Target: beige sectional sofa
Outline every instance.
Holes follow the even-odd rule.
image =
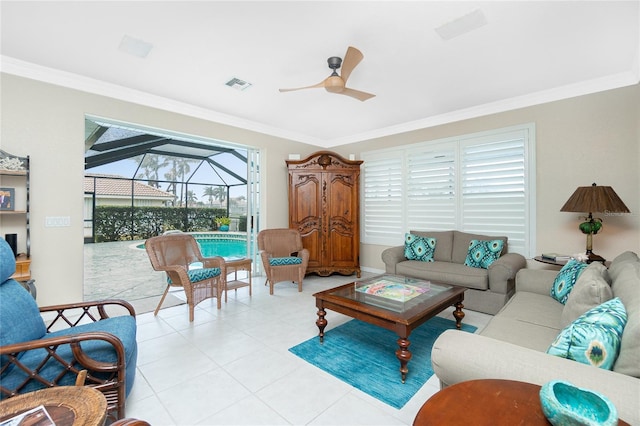
[[[495,314],[500,310],[514,293],[516,273],[526,266],[526,260],[522,255],[514,253],[508,253],[507,238],[466,233],[454,230],[433,232],[413,230],[409,232],[419,236],[436,238],[436,244],[432,262],[406,259],[403,246],[389,248],[383,251],[382,257],[387,273],[407,276],[452,284],[469,288],[465,293],[464,307],[469,309],[490,314]],[[470,267],[464,265],[470,242],[474,240],[504,240],[504,245],[501,256],[486,269]]]
[[[524,269],[519,271],[516,278],[516,294],[479,334],[450,331],[443,333],[434,344],[432,352],[433,368],[443,387],[467,380],[490,378],[515,380],[541,385],[552,380],[564,380],[580,387],[594,390],[607,396],[617,408],[620,418],[633,425],[640,425],[640,260],[635,253],[625,252],[614,259],[608,270],[599,264],[592,264],[580,275],[564,306],[549,295],[558,271]],[[627,312],[627,322],[623,331],[620,350],[612,371],[545,353],[563,328],[589,309],[607,300],[619,297]]]

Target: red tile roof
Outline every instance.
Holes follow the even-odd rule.
[[[130,180],[121,176],[101,174],[86,174],[84,180],[84,192],[94,192],[94,176],[95,178],[95,189],[96,195],[111,196],[123,196],[130,197],[132,186]],[[173,194],[136,181],[133,184],[135,197],[147,197],[169,199],[175,198]]]

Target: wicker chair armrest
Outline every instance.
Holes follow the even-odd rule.
[[[204,268],[221,268],[221,276],[226,276],[226,264],[224,258],[220,256],[213,257],[209,257],[201,259]]]
[[[135,317],[135,309],[131,304],[123,300],[115,299],[107,299],[108,300],[82,302],[69,304],[63,304],[40,307],[39,309],[41,313],[57,312],[56,317],[48,324],[47,332],[55,326],[59,327],[63,323],[70,327],[75,326],[88,318],[94,322],[105,319],[110,317],[106,309],[108,307],[117,308],[130,315]]]
[[[31,369],[22,363],[18,357],[20,353],[40,349],[45,349],[47,353],[44,357],[54,360],[62,365],[66,371],[77,374],[84,370],[88,370],[87,384],[99,387],[106,382],[92,376],[92,373],[110,373],[114,374],[120,371],[124,371],[126,362],[124,346],[119,338],[109,332],[84,332],[78,334],[50,337],[7,345],[0,347],[0,353],[7,361],[3,367],[2,372],[8,371],[11,366],[24,372],[28,376],[28,380],[38,380],[46,386],[57,386],[57,383],[48,380],[40,376],[37,371]],[[112,345],[117,357],[117,362],[112,363],[95,360],[85,353],[81,347],[80,342],[91,340],[103,340]],[[70,345],[75,361],[61,358],[56,352],[61,345]],[[6,396],[13,396],[19,393],[19,389],[10,389],[0,386],[0,392]]]

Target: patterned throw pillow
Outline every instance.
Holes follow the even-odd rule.
[[[200,268],[196,269],[192,269],[187,271],[188,276],[189,280],[193,283],[201,281],[217,276],[221,274],[220,268]],[[167,281],[170,285],[172,282],[171,278],[167,276]]]
[[[499,258],[504,246],[504,240],[471,240],[469,246],[467,256],[464,264],[471,267],[487,269],[493,262]]]
[[[270,266],[278,266],[291,265],[300,264],[302,263],[302,259],[298,257],[290,256],[286,257],[277,257],[269,258],[269,262]]]
[[[616,297],[588,311],[562,330],[556,339],[547,350],[548,354],[558,356],[601,368],[611,370],[619,353],[622,335],[627,319],[627,313],[620,299]]]
[[[436,245],[436,238],[419,236],[409,233],[405,234],[405,248],[404,255],[409,260],[416,260],[428,262],[432,262],[434,261],[433,257]]]
[[[585,263],[580,262],[575,259],[571,259],[561,269],[555,279],[550,293],[551,297],[563,304],[566,304],[569,294],[583,270],[589,266]]]

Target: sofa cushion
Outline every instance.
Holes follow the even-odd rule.
[[[447,262],[425,262],[409,260],[396,264],[396,274],[402,275],[454,285],[481,290],[486,290],[489,288],[488,271],[484,269],[472,268],[459,264]]]
[[[470,241],[467,256],[464,263],[465,265],[470,267],[487,269],[493,262],[499,258],[504,246],[504,242],[501,240],[474,240],[476,239]]]
[[[502,253],[507,253],[507,237],[503,236],[492,236],[473,234],[457,231],[453,231],[453,246],[451,260],[456,263],[464,264],[467,256],[468,250],[471,240],[502,240],[504,243]]]
[[[624,306],[619,298],[614,298],[588,311],[562,330],[556,339],[548,349],[547,353],[601,368],[611,370],[619,353],[623,331],[627,320],[627,316]]]
[[[431,238],[435,238],[437,242],[434,252],[434,260],[437,261],[452,262],[453,232],[454,231],[425,231],[411,230],[410,233],[418,236]]]
[[[405,256],[408,260],[416,260],[428,262],[433,262],[434,260],[433,256],[437,241],[435,238],[429,237],[418,236],[414,234],[408,233],[405,236],[405,248],[404,252]]]
[[[612,283],[612,288],[614,297],[619,297],[624,305],[627,312],[627,322],[622,337],[620,354],[614,366],[614,371],[634,377],[640,378],[640,262],[636,255],[635,260],[631,259],[623,264],[619,264],[617,268],[609,275],[616,276]]]
[[[564,328],[590,309],[612,299],[613,295],[609,281],[609,275],[605,266],[601,263],[597,262],[593,262],[581,273],[569,294],[561,316],[561,324]]]
[[[574,259],[572,259],[563,266],[556,277],[550,293],[551,297],[552,297],[564,305],[566,303],[568,296],[582,271],[589,265],[578,261]]]

